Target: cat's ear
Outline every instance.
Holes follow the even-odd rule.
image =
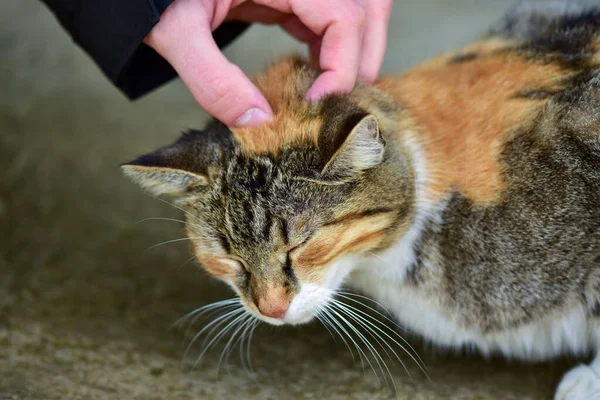
[[[385,142],[380,133],[378,121],[373,115],[367,115],[362,118],[352,129],[348,135],[326,164],[321,173],[322,177],[327,180],[336,181],[349,181],[357,178],[366,170],[378,166],[383,160],[385,146]]]
[[[193,131],[183,134],[181,138],[171,145],[139,157],[121,165],[124,174],[136,183],[154,195],[166,195],[180,197],[211,183],[211,177],[218,173],[220,161],[225,154],[233,148],[231,132],[223,125],[215,121],[203,131]]]
[[[194,189],[208,184],[207,176],[186,171],[167,167],[139,165],[127,163],[121,166],[124,174],[140,186],[152,194],[157,196],[166,195],[181,197]]]

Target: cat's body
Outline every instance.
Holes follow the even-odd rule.
[[[373,86],[358,86],[349,96],[334,96],[311,106],[302,99],[316,72],[298,58],[281,60],[257,79],[257,84],[275,109],[275,121],[261,128],[233,130],[214,124],[205,132],[189,134],[172,146],[140,158],[126,166],[129,175],[153,192],[175,194],[191,216],[188,231],[200,261],[211,274],[231,284],[251,313],[273,324],[306,322],[325,306],[343,282],[384,304],[404,326],[440,346],[465,347],[527,360],[547,359],[561,354],[596,355],[600,347],[600,11],[552,6],[543,10],[518,9],[490,36],[458,52],[438,57],[398,78],[385,78]],[[581,366],[568,373],[557,392],[557,398],[581,399],[600,394],[600,361],[599,357],[589,366]]]
[[[513,42],[513,35],[494,37],[464,50],[416,68],[397,80],[380,83],[409,113],[415,130],[409,134],[417,179],[418,223],[413,222],[414,238],[406,236],[395,246],[367,260],[349,277],[349,283],[387,306],[407,326],[437,344],[452,346],[473,346],[486,353],[494,352],[525,359],[545,358],[568,352],[584,353],[600,345],[600,54],[591,50],[600,45],[600,37],[575,49],[571,30],[588,28],[596,38],[600,30],[600,13],[566,21],[562,31],[556,30],[553,44],[541,29],[539,37],[532,33],[530,42]],[[382,271],[372,275],[372,264]],[[573,53],[563,55],[563,47]]]

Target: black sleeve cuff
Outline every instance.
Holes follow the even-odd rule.
[[[177,74],[170,64],[151,48],[141,42],[122,69],[117,78],[116,85],[131,99],[136,99],[157,88],[177,76]],[[213,36],[217,44],[220,48],[224,48],[249,27],[249,24],[238,22],[228,22],[223,24],[213,32]]]
[[[107,77],[131,99],[135,99],[149,92],[175,77],[177,74],[167,62],[151,48],[143,44],[143,39],[159,20],[160,15],[173,0],[104,0],[100,1],[70,0],[44,0],[76,43],[80,46],[91,56]],[[222,25],[212,34],[220,48],[226,46],[249,26],[245,23],[231,22]]]

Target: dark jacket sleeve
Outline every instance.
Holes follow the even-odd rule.
[[[177,75],[171,66],[155,51],[143,43],[143,39],[159,20],[161,14],[173,0],[41,0],[50,8],[64,28],[78,45],[94,60],[108,78],[131,99],[136,99],[172,79]],[[212,34],[221,49],[232,41],[248,27],[246,23],[230,22],[222,25]]]

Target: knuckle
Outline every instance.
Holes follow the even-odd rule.
[[[222,116],[221,114],[227,114],[229,108],[226,104],[231,104],[232,97],[235,92],[234,90],[230,90],[227,81],[224,77],[212,77],[206,80],[201,91],[195,96],[200,104],[208,111],[214,114],[219,114],[218,116]]]
[[[219,71],[215,71],[215,68],[210,68],[207,72],[205,76],[201,79],[206,98],[215,103],[225,98],[225,99],[230,98],[236,94],[241,88],[235,89],[236,83],[239,85],[239,79],[237,79],[242,73],[238,66],[233,65],[222,66]]]
[[[211,76],[204,80],[203,89],[203,96],[207,102],[212,103],[216,103],[225,96],[227,95],[227,79],[223,76]]]

